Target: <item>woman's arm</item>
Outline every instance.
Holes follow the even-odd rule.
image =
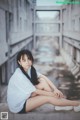
[[[54,95],[58,96],[59,97],[64,97],[63,93],[59,90],[57,88],[53,83],[53,82],[46,77],[47,76],[41,75],[40,74],[40,78],[41,78],[45,79],[48,84],[54,91]]]
[[[33,97],[37,95],[50,96],[59,98],[57,97],[59,96],[55,96],[53,92],[48,92],[44,90],[36,89],[36,91],[35,91],[30,95]]]

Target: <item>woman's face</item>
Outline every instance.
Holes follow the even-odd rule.
[[[23,56],[22,55],[20,61],[17,62],[22,66],[25,71],[26,71],[31,67],[32,63],[32,62],[28,57],[26,54]]]

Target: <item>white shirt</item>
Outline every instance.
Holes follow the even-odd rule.
[[[10,111],[16,113],[22,110],[24,104],[26,100],[30,97],[31,93],[35,91],[36,90],[35,86],[31,83],[29,79],[24,75],[20,69],[21,68],[17,68],[16,70],[10,79],[8,86],[7,95],[7,100]],[[30,76],[30,68],[28,72],[29,74]],[[37,74],[39,78],[39,75],[42,75],[38,73]]]

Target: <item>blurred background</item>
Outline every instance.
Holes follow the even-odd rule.
[[[80,98],[80,5],[80,1],[78,0],[77,2],[74,0],[68,0],[66,4],[64,0],[12,0],[0,0],[0,103],[6,103],[6,95],[7,87],[9,80],[9,79],[14,72],[17,66],[16,60],[16,56],[18,52],[22,49],[27,49],[31,51],[33,55],[35,60],[34,65],[37,70],[41,73],[47,76],[69,99],[75,99],[79,100]],[[74,2],[74,4],[71,3]]]

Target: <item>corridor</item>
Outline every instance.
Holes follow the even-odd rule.
[[[73,0],[75,4],[71,4],[71,0],[66,5],[58,3],[58,0],[0,0],[0,54],[0,113],[3,112],[8,112],[8,116],[9,120],[38,120],[36,119],[42,120],[46,119],[47,120],[79,120],[80,118],[80,114],[73,111],[56,111],[54,110],[54,106],[48,104],[44,105],[37,109],[32,111],[27,114],[21,114],[23,115],[16,114],[12,114],[9,110],[7,104],[7,99],[6,95],[7,91],[7,87],[9,80],[11,76],[14,72],[17,67],[16,58],[18,52],[23,49],[27,49],[31,51],[34,57],[34,65],[37,70],[42,74],[46,75],[56,86],[59,90],[61,90],[66,97],[67,98],[71,100],[80,100],[80,0],[78,0],[78,4],[77,5],[75,0]]]

